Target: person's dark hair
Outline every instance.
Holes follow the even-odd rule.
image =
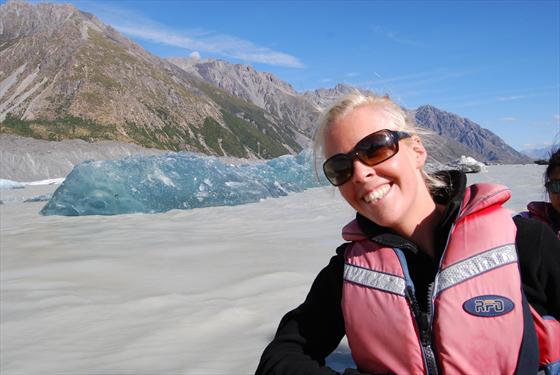
[[[553,152],[550,157],[548,163],[548,165],[545,172],[545,186],[550,180],[550,175],[553,171],[555,168],[560,167],[560,148],[559,148],[554,151]]]

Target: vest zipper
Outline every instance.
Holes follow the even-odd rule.
[[[405,289],[405,294],[410,306],[418,328],[420,337],[422,351],[426,366],[427,374],[430,375],[437,375],[438,371],[436,359],[431,340],[432,333],[431,330],[431,307],[429,313],[422,313],[417,301],[412,287],[408,286]],[[429,306],[431,306],[430,302]]]

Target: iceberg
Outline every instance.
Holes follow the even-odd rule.
[[[75,166],[41,211],[42,215],[60,215],[71,216],[94,215],[110,215],[134,213],[152,213],[163,212],[173,209],[185,209],[229,205],[237,205],[259,201],[264,198],[285,196],[290,192],[299,192],[308,188],[326,185],[326,179],[319,180],[314,172],[311,153],[308,149],[297,155],[286,155],[264,162],[237,165],[225,162],[215,157],[201,156],[186,152],[171,153],[155,156],[134,156],[112,161],[87,161]]]
[[[20,182],[10,180],[6,179],[0,179],[0,189],[21,189],[25,188],[25,184]]]
[[[0,179],[0,189],[22,189],[28,186],[52,185],[61,184],[64,180],[64,178],[53,178],[55,179],[50,179],[37,181],[25,182],[14,181],[6,179]]]
[[[476,160],[474,158],[462,155],[460,159],[456,160],[453,167],[462,171],[466,173],[472,173],[487,172],[487,168],[485,164]]]

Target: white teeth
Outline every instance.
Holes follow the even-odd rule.
[[[380,188],[364,196],[363,199],[366,203],[371,203],[369,202],[377,201],[381,199],[388,193],[390,189],[390,185],[386,184],[387,185],[384,185]]]

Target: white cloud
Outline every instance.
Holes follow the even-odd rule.
[[[198,51],[194,51],[188,56],[194,59],[199,60],[201,59],[201,56],[199,52]]]
[[[302,61],[294,56],[265,47],[257,45],[250,41],[242,39],[232,35],[222,34],[202,29],[174,30],[160,24],[134,11],[122,8],[103,2],[87,2],[88,7],[99,17],[119,31],[130,36],[155,43],[182,48],[190,51],[211,53],[222,57],[238,59],[242,61],[295,68],[301,68],[305,67]]]
[[[506,116],[501,119],[502,122],[511,123],[515,122],[518,120],[515,117],[511,116]]]
[[[514,95],[510,96],[500,97],[496,98],[497,101],[509,101],[523,99],[530,97],[527,95]]]
[[[408,37],[402,36],[397,32],[393,30],[386,29],[379,25],[375,25],[377,26],[373,26],[373,31],[378,34],[379,34],[392,41],[399,44],[404,45],[423,48],[427,46],[423,43]]]

